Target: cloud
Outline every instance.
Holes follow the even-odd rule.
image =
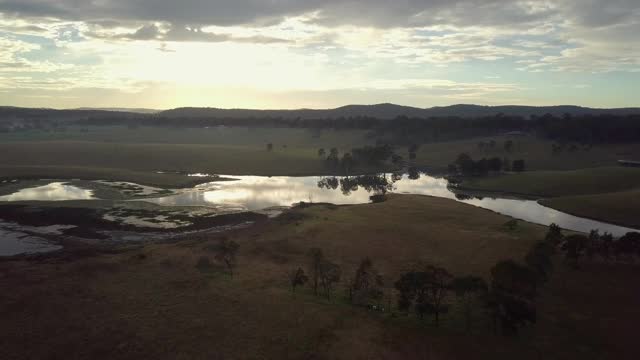
[[[247,36],[236,36],[232,34],[224,33],[217,33],[204,30],[200,27],[179,26],[164,24],[160,26],[154,23],[144,25],[133,31],[128,30],[123,32],[104,31],[101,27],[84,33],[86,37],[108,40],[127,40],[177,42],[234,42],[243,43],[266,44],[287,43],[288,40],[279,38],[259,35]]]
[[[328,93],[343,94],[355,103],[367,97],[385,102],[404,98],[406,103],[422,104],[435,98],[488,102],[487,98],[522,99],[522,93],[533,94],[527,84],[557,80],[557,72],[565,72],[565,81],[592,86],[581,93],[594,93],[603,87],[594,86],[594,73],[624,72],[628,79],[640,70],[640,3],[636,0],[400,0],[98,0],[0,0],[0,81],[3,89],[58,91],[66,89],[107,89],[129,94],[154,81],[165,84],[165,91],[176,94],[179,89],[193,98],[224,99],[227,103],[242,106],[242,101],[258,101],[259,96],[242,96],[242,93],[279,94],[303,104],[304,98],[293,96],[292,92],[321,94],[337,101],[341,98]],[[222,89],[239,86],[237,104]],[[193,89],[203,89],[211,93],[201,95]],[[552,94],[536,95],[555,100]]]
[[[615,23],[632,18],[638,7],[637,0],[610,0],[605,3],[595,0],[560,0],[556,1],[534,0],[405,0],[398,1],[378,0],[182,0],[107,0],[99,1],[55,0],[0,0],[0,12],[16,16],[52,17],[66,20],[83,21],[125,20],[130,21],[162,21],[179,24],[230,26],[252,24],[271,24],[281,22],[284,18],[309,14],[315,14],[309,21],[332,25],[350,25],[384,27],[403,27],[430,26],[446,24],[460,26],[529,26],[541,21],[571,19],[584,25],[597,26]]]

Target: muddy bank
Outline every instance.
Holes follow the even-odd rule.
[[[22,204],[0,205],[0,219],[26,226],[33,226],[40,227],[56,225],[73,225],[80,229],[70,229],[64,230],[75,234],[90,233],[89,238],[94,238],[90,231],[125,231],[146,232],[162,230],[164,232],[179,232],[201,230],[215,227],[232,225],[240,223],[261,221],[266,219],[267,215],[251,212],[246,212],[226,214],[207,214],[195,216],[187,211],[177,212],[172,209],[163,210],[159,208],[147,209],[134,209],[123,207],[116,207],[112,209],[74,207],[41,206]],[[135,225],[122,221],[107,220],[104,216],[117,211],[124,216],[154,219],[164,215],[167,221],[174,222],[179,222],[185,226],[173,228],[165,228]]]

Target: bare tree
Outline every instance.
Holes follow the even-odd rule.
[[[239,248],[239,244],[232,240],[227,238],[223,238],[220,242],[216,248],[217,254],[215,258],[219,261],[223,262],[227,268],[231,276],[233,276],[233,269],[236,265],[237,262],[236,257]]]
[[[303,285],[309,280],[304,271],[301,267],[296,270],[291,270],[288,274],[289,280],[292,290],[292,291],[295,295],[296,289],[297,287]]]
[[[324,256],[322,250],[318,248],[311,248],[308,253],[309,261],[308,268],[311,279],[311,285],[316,296],[318,295],[318,289],[322,264],[324,260]]]

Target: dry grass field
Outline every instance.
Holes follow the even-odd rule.
[[[218,236],[187,238],[179,243],[151,245],[121,252],[91,256],[67,256],[29,260],[5,260],[0,263],[0,287],[7,290],[0,297],[0,359],[44,358],[85,359],[212,359],[458,359],[462,358],[497,359],[537,359],[540,353],[561,355],[547,358],[570,358],[580,349],[596,349],[601,356],[622,349],[612,335],[601,341],[579,336],[587,325],[604,332],[600,316],[608,316],[607,331],[618,331],[617,315],[604,310],[590,315],[593,321],[584,321],[592,292],[586,291],[582,272],[555,277],[551,284],[553,292],[543,299],[541,323],[521,336],[536,340],[527,346],[520,340],[494,336],[484,327],[474,335],[467,335],[449,319],[438,329],[410,318],[397,318],[348,305],[342,299],[342,286],[338,287],[334,301],[313,297],[307,288],[293,296],[287,285],[286,271],[305,265],[307,249],[318,246],[324,249],[327,257],[342,265],[344,276],[350,275],[361,258],[370,256],[390,287],[401,271],[420,261],[440,264],[456,275],[475,274],[484,276],[496,261],[506,258],[521,259],[527,249],[544,235],[546,227],[523,223],[514,231],[505,230],[502,225],[510,219],[501,215],[445,199],[398,195],[383,203],[340,207],[319,205],[295,210],[296,215],[226,234],[240,244],[238,265],[233,278],[214,266],[205,269],[195,267],[201,256],[215,257],[206,247],[219,241]],[[567,316],[566,310],[578,295],[581,302],[580,308]],[[609,300],[613,302],[626,294],[618,290]],[[562,338],[549,338],[554,331],[564,331]],[[637,310],[623,314],[638,319]],[[609,287],[608,282],[598,280],[599,286]]]

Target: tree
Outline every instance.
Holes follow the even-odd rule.
[[[488,161],[488,169],[491,171],[498,172],[502,170],[502,160],[498,157],[493,157],[495,158],[490,158]]]
[[[517,219],[512,219],[505,223],[503,226],[507,228],[508,230],[513,231],[517,229],[519,224]]]
[[[512,140],[508,140],[504,142],[504,150],[509,153],[513,151],[514,147],[514,142]]]
[[[458,167],[459,168],[461,173],[466,176],[471,175],[473,174],[474,166],[474,162],[471,157],[467,154],[463,153],[458,156],[458,157],[455,163]]]
[[[412,305],[420,319],[423,319],[425,314],[433,314],[436,326],[438,326],[440,314],[448,312],[448,305],[444,303],[452,277],[445,269],[429,265],[420,271],[411,271],[402,275],[395,285],[400,294],[398,304],[399,308],[405,311],[409,309]]]
[[[502,164],[504,171],[508,172],[512,170],[511,163],[509,159],[505,157],[502,161]]]
[[[452,282],[451,286],[459,300],[461,301],[465,317],[466,327],[467,331],[469,331],[471,327],[474,303],[479,299],[485,296],[488,291],[488,286],[485,280],[479,277],[471,276],[466,276],[464,277],[455,278]]]
[[[579,259],[583,254],[590,239],[583,235],[575,234],[574,235],[570,235],[564,238],[564,241],[561,247],[562,250],[565,251],[565,260],[571,263],[574,268],[577,268]]]
[[[535,244],[527,254],[525,260],[528,266],[537,274],[539,282],[544,282],[548,281],[553,269],[553,263],[550,257],[553,255],[555,248],[550,242],[543,241]]]
[[[315,295],[318,296],[318,288],[320,280],[321,268],[322,264],[324,260],[324,256],[322,250],[318,248],[311,248],[308,253],[309,261],[309,273],[311,277],[311,284]]]
[[[555,246],[556,245],[560,244],[564,236],[562,233],[561,229],[557,224],[553,223],[549,226],[549,227],[548,231],[545,237],[545,241],[550,243]]]
[[[614,243],[614,250],[616,254],[616,257],[620,257],[621,255],[626,257],[633,258],[634,255],[639,254],[640,256],[640,233],[636,232],[628,232]]]
[[[218,253],[215,258],[219,261],[223,262],[227,268],[231,276],[233,276],[233,269],[236,265],[236,255],[239,249],[239,244],[232,240],[227,238],[223,238],[220,242],[217,247],[217,251]]]
[[[513,171],[518,172],[524,172],[525,170],[525,161],[521,159],[519,160],[514,160],[512,168]]]
[[[396,165],[400,164],[403,160],[403,157],[399,155],[394,153],[391,158],[392,163]]]
[[[304,271],[302,268],[297,268],[299,269],[290,271],[288,275],[290,284],[292,288],[292,292],[295,293],[296,291],[297,286],[302,286],[309,280]]]
[[[355,163],[353,158],[351,154],[349,153],[345,153],[342,158],[341,163],[343,169],[346,175],[348,176]]]
[[[324,148],[320,148],[318,151],[318,156],[321,157],[325,157],[326,153],[325,149]]]
[[[273,152],[273,145],[272,143],[268,143],[266,147],[267,147],[267,151],[271,152],[272,150]]]
[[[536,322],[536,310],[533,301],[537,293],[537,277],[535,273],[527,267],[510,260],[498,262],[491,270],[491,291],[487,299],[487,306],[490,310],[495,324],[499,322],[505,335],[513,335],[517,334],[519,328],[528,324]]]
[[[356,271],[354,279],[350,285],[349,290],[349,299],[353,304],[362,305],[368,305],[371,300],[378,300],[382,297],[383,293],[381,289],[383,285],[382,277],[374,267],[372,261],[368,258],[363,259]]]
[[[326,160],[327,165],[333,169],[337,169],[340,163],[338,148],[332,148]]]
[[[340,281],[341,274],[341,270],[339,265],[333,263],[325,259],[319,263],[319,277],[320,283],[325,293],[327,300],[331,300],[331,296],[333,291],[334,284]]]
[[[408,170],[408,178],[412,180],[416,180],[420,179],[421,175],[417,168],[415,167],[409,167]]]

